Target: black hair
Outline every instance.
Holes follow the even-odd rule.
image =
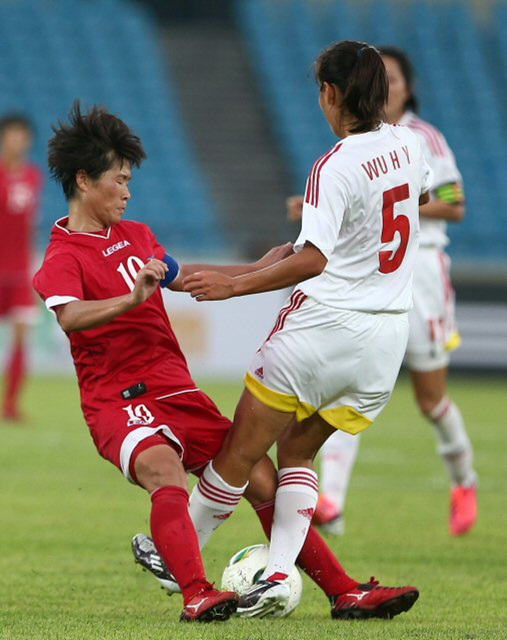
[[[415,78],[416,74],[410,58],[408,56],[403,50],[393,46],[383,46],[378,49],[381,56],[393,58],[398,64],[407,85],[410,94],[404,106],[405,110],[409,110],[418,113],[419,109],[419,102],[414,92]]]
[[[346,111],[357,119],[356,125],[349,131],[356,133],[371,131],[384,119],[384,108],[388,98],[389,85],[385,67],[378,51],[373,47],[364,42],[348,41],[342,41],[331,44],[318,55],[315,66],[315,75],[318,83],[321,87],[326,82],[337,86],[343,94],[343,105]]]
[[[74,196],[76,188],[76,174],[82,170],[93,179],[97,179],[117,162],[128,162],[132,165],[138,167],[146,157],[141,141],[122,120],[108,112],[104,106],[94,105],[86,113],[82,114],[80,101],[76,99],[69,114],[69,124],[58,121],[58,126],[52,125],[54,134],[48,143],[48,163],[51,175],[62,187],[68,201]]]
[[[0,118],[0,136],[5,132],[5,130],[11,127],[19,127],[24,129],[32,135],[35,135],[35,128],[32,121],[25,115],[21,113],[17,112],[14,112],[6,114]]]

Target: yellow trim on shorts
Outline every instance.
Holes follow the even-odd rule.
[[[248,371],[245,376],[245,385],[250,392],[260,401],[267,406],[276,410],[289,413],[296,412],[298,408],[299,402],[297,396],[281,393],[273,390],[267,387],[257,379]]]
[[[302,402],[294,395],[281,393],[268,388],[251,374],[247,372],[245,376],[245,384],[248,390],[260,401],[267,406],[281,412],[296,413],[296,419],[300,422],[317,412],[317,409],[308,403]],[[331,426],[354,435],[363,431],[374,422],[349,405],[318,411],[319,415]]]
[[[337,429],[344,431],[353,435],[357,434],[367,429],[373,422],[373,421],[362,414],[352,407],[350,406],[342,406],[334,408],[321,410],[318,412],[321,417],[332,426]]]
[[[458,331],[454,331],[445,345],[445,350],[448,351],[452,351],[458,348],[461,344],[461,337]]]

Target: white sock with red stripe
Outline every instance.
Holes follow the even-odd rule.
[[[463,418],[457,406],[448,397],[444,397],[428,416],[434,426],[437,438],[437,450],[444,462],[447,472],[453,483],[466,486],[473,484],[477,478],[473,468],[473,450],[467,434]]]
[[[230,517],[238,504],[248,484],[241,487],[234,487],[225,482],[213,468],[211,461],[204,470],[190,497],[189,512],[198,536],[200,549],[203,548],[215,530],[226,520]]]
[[[290,573],[303,546],[308,533],[318,497],[318,480],[317,475],[313,470],[303,467],[281,469],[278,473],[278,486],[276,494],[274,517],[272,529],[268,563],[262,578],[282,579]]]

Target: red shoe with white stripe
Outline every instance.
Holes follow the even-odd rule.
[[[419,592],[417,588],[411,586],[399,587],[386,587],[379,585],[379,582],[372,577],[368,583],[358,585],[350,591],[332,599],[331,617],[338,619],[348,619],[391,618],[410,609],[419,597]]]
[[[239,596],[233,592],[222,592],[210,587],[209,589],[202,590],[187,602],[180,617],[180,621],[188,622],[192,622],[196,621],[200,622],[223,621],[227,620],[236,610],[238,606]]]

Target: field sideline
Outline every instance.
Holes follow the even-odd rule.
[[[325,596],[305,577],[304,599],[292,616],[284,620],[247,621],[235,619],[223,624],[183,625],[177,621],[181,608],[180,596],[166,597],[151,578],[134,565],[130,552],[130,537],[138,531],[148,531],[149,500],[141,490],[127,484],[118,471],[97,456],[80,413],[76,382],[71,378],[35,378],[30,381],[26,393],[29,421],[20,429],[0,423],[0,640],[183,639],[238,640],[285,639],[435,639],[498,640],[507,638],[507,500],[506,496],[507,402],[505,378],[454,377],[450,391],[464,413],[476,451],[476,465],[479,475],[480,518],[476,529],[466,537],[452,540],[447,531],[448,486],[429,426],[416,413],[407,379],[401,379],[388,409],[364,438],[349,495],[346,537],[328,540],[351,575],[366,581],[374,574],[384,584],[416,584],[422,595],[413,610],[390,621],[346,622],[331,621]],[[247,504],[242,504],[237,514],[215,535],[204,554],[209,577],[219,583],[222,569],[233,552],[248,544],[264,541],[260,526]],[[202,382],[202,386],[230,416],[241,389],[239,385]]]

